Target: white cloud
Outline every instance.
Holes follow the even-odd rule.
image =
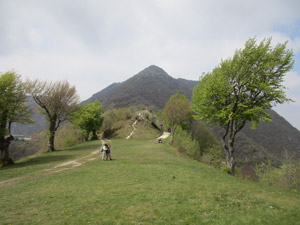
[[[283,83],[289,90],[294,91],[299,91],[300,93],[300,88],[299,90],[300,84],[300,74],[296,73],[298,72],[292,71],[287,73],[284,79],[284,83]]]
[[[275,112],[276,111],[295,127],[299,130],[300,130],[300,122],[299,118],[300,108],[300,74],[294,71],[287,73],[284,80],[284,85],[287,87],[286,92],[287,97],[293,100],[293,102],[288,103],[274,107]]]
[[[221,59],[231,57],[237,48],[242,48],[247,38],[256,36],[259,41],[265,37],[273,36],[273,43],[289,41],[288,47],[293,49],[295,54],[299,54],[300,50],[299,16],[300,4],[299,0],[255,0],[246,2],[235,0],[222,1],[182,0],[154,0],[150,1],[128,0],[90,0],[84,1],[74,0],[54,1],[38,0],[19,1],[15,0],[0,0],[0,7],[0,72],[15,68],[22,75],[30,77],[50,80],[67,79],[76,86],[83,100],[114,82],[123,81],[151,64],[155,64],[161,67],[172,76],[197,80],[202,72],[208,72],[219,63]],[[293,71],[287,77],[286,83],[289,88],[297,88],[300,71]]]

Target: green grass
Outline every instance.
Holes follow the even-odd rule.
[[[173,148],[165,144],[158,144],[153,140],[133,140],[114,139],[112,143],[112,161],[102,161],[99,155],[90,155],[99,145],[99,141],[85,143],[69,149],[22,160],[14,166],[0,169],[0,182],[15,178],[19,179],[0,183],[0,212],[1,224],[273,224],[300,224],[300,193],[238,179],[220,171],[190,159],[177,156]],[[76,159],[80,158],[81,166],[70,169],[70,166],[65,166],[66,170],[58,172],[54,169],[49,172],[43,171],[64,162]],[[98,158],[91,161],[87,160],[96,156]],[[82,158],[89,155],[86,159]]]

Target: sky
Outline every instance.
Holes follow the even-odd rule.
[[[82,101],[115,82],[121,82],[126,80],[150,65],[158,65],[174,78],[183,78],[191,80],[198,80],[202,73],[208,73],[224,59],[232,57],[236,49],[241,49],[249,38],[255,37],[259,41],[272,36],[272,46],[288,41],[288,48],[293,50],[295,63],[293,69],[286,74],[284,84],[287,88],[286,93],[295,102],[278,106],[273,109],[300,131],[300,0],[253,0],[249,1],[231,0],[212,0],[208,1],[200,0],[0,0],[0,73],[13,70],[25,78],[50,81],[67,80],[76,87]]]

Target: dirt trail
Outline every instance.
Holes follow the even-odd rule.
[[[60,172],[65,170],[72,169],[76,167],[80,166],[89,161],[92,161],[97,159],[96,154],[99,154],[99,150],[97,149],[90,154],[84,157],[78,159],[65,162],[61,164],[55,166],[49,169],[44,170],[45,172],[54,173]]]
[[[133,122],[132,126],[133,130],[130,134],[130,135],[125,138],[127,139],[131,138],[131,137],[137,129],[135,127],[136,123],[137,125],[138,120],[144,119],[143,115],[140,113],[139,112],[137,119]]]
[[[19,177],[2,181],[1,180],[0,185],[8,185],[15,181],[21,181],[25,179],[30,179],[37,178],[42,176],[49,175],[54,173],[58,173],[63,171],[75,168],[80,166],[90,161],[96,160],[99,155],[100,155],[100,151],[99,148],[88,155],[80,158],[62,163],[55,166],[51,168],[35,172],[34,175],[32,174]],[[104,143],[102,140],[100,141],[103,143]]]
[[[135,129],[136,130],[135,126],[138,121],[139,120],[135,120],[133,124],[132,123],[133,130],[130,134],[130,135],[125,138],[127,139],[131,138],[131,137],[134,133]]]

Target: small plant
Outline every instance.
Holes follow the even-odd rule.
[[[230,168],[229,168],[226,166],[222,166],[221,169],[222,171],[227,173],[230,174]]]

